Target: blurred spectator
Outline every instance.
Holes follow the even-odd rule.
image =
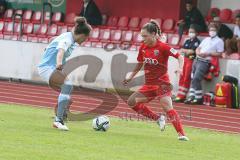
[[[80,14],[80,16],[82,16],[86,18],[89,24],[94,25],[101,25],[102,23],[102,16],[100,12],[100,11],[97,6],[93,0],[83,0],[84,4]]]
[[[0,0],[0,18],[3,18],[4,16],[5,10],[6,12],[7,4],[5,0],[4,0]]]
[[[228,39],[232,39],[233,37],[233,33],[231,29],[226,25],[221,23],[220,19],[219,17],[215,17],[214,16],[213,21],[212,23],[216,25],[218,29],[218,36],[224,40],[224,41]]]
[[[226,40],[226,47],[227,55],[231,55],[229,54],[237,52],[240,54],[240,15],[237,15],[236,18],[235,24],[236,24],[234,28],[234,35],[232,39],[230,39]]]
[[[194,60],[196,56],[195,50],[197,49],[200,44],[200,40],[197,37],[197,32],[194,26],[195,25],[191,25],[189,29],[189,34],[188,32],[189,38],[189,39],[184,42],[183,48],[180,49],[180,52],[183,56],[184,54],[184,61],[183,72],[180,76],[178,93],[176,99],[173,101],[178,102],[184,102],[184,101],[186,97],[190,86],[191,80],[192,65]]]
[[[188,0],[186,3],[186,9],[187,11],[185,15],[185,19],[178,22],[179,26],[179,30],[178,30],[180,38],[181,37],[184,31],[189,29],[191,24],[193,24],[195,25],[198,32],[203,32],[207,30],[206,23],[205,25],[205,20],[198,8],[193,6],[193,4],[191,0]]]
[[[196,50],[196,54],[197,56],[193,64],[192,71],[192,79],[190,87],[190,91],[189,96],[185,102],[187,104],[202,104],[203,102],[203,93],[202,89],[201,82],[206,74],[208,73],[212,58],[213,57],[220,57],[222,53],[224,50],[224,43],[222,39],[218,37],[217,32],[217,26],[214,24],[210,24],[209,29],[209,37],[205,38],[201,43],[200,45]]]

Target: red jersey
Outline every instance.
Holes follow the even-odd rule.
[[[170,47],[166,44],[159,41],[157,41],[156,45],[152,47],[147,46],[144,44],[142,44],[139,50],[139,53],[137,58],[138,62],[140,62],[144,63],[145,79],[145,84],[150,84],[148,85],[165,83],[170,83],[168,72],[168,62],[169,56],[171,56],[177,58],[179,57],[179,53],[174,49]]]

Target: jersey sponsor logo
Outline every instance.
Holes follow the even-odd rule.
[[[200,46],[199,45],[199,43],[197,42],[193,45],[196,47]]]
[[[152,65],[158,65],[159,63],[157,59],[148,58],[144,58],[144,63],[146,63]]]
[[[178,53],[177,50],[176,51],[173,47],[172,49],[171,47],[170,52],[175,55]]]

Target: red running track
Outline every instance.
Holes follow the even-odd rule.
[[[240,121],[240,109],[219,108],[199,105],[193,106],[182,104],[175,104],[175,108],[181,116],[184,125],[189,126],[196,128],[200,128],[214,130],[223,132],[234,133],[240,133],[240,126],[238,122]],[[106,114],[123,118],[142,118],[135,114],[126,104],[123,99],[118,96],[107,93],[84,89],[75,90],[73,93],[73,103],[71,107],[72,111],[88,112],[93,110],[97,113],[104,113],[110,110],[113,110]],[[38,107],[49,107],[53,108],[56,104],[58,93],[46,86],[3,81],[0,81],[0,103],[8,103],[17,104],[30,105]],[[149,104],[155,112],[163,112],[159,108],[157,100],[154,100]],[[103,102],[105,102],[102,108],[95,110],[94,109],[99,106]]]

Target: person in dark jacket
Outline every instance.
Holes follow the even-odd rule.
[[[180,74],[179,84],[177,96],[174,101],[175,102],[184,102],[187,96],[187,94],[189,90],[191,82],[191,77],[192,67],[194,60],[196,57],[196,50],[200,44],[200,41],[197,36],[197,32],[194,25],[191,25],[189,29],[188,36],[189,34],[189,39],[185,41],[184,45],[182,47],[179,52],[183,55],[184,55],[184,63],[183,70],[182,74]]]
[[[179,28],[178,32],[180,37],[181,37],[184,31],[184,30],[188,30],[190,27],[190,25],[194,25],[196,28],[197,32],[202,32],[207,31],[207,28],[204,17],[203,16],[197,7],[194,7],[192,2],[193,1],[189,0],[186,3],[186,8],[187,12],[186,12],[184,20],[181,20],[177,23],[179,24]]]
[[[3,18],[5,11],[7,7],[7,4],[5,0],[0,0],[0,18]]]
[[[91,25],[101,25],[102,23],[102,16],[100,11],[96,4],[93,0],[83,0],[84,4],[80,14],[80,16],[82,16],[86,18],[88,23]]]

